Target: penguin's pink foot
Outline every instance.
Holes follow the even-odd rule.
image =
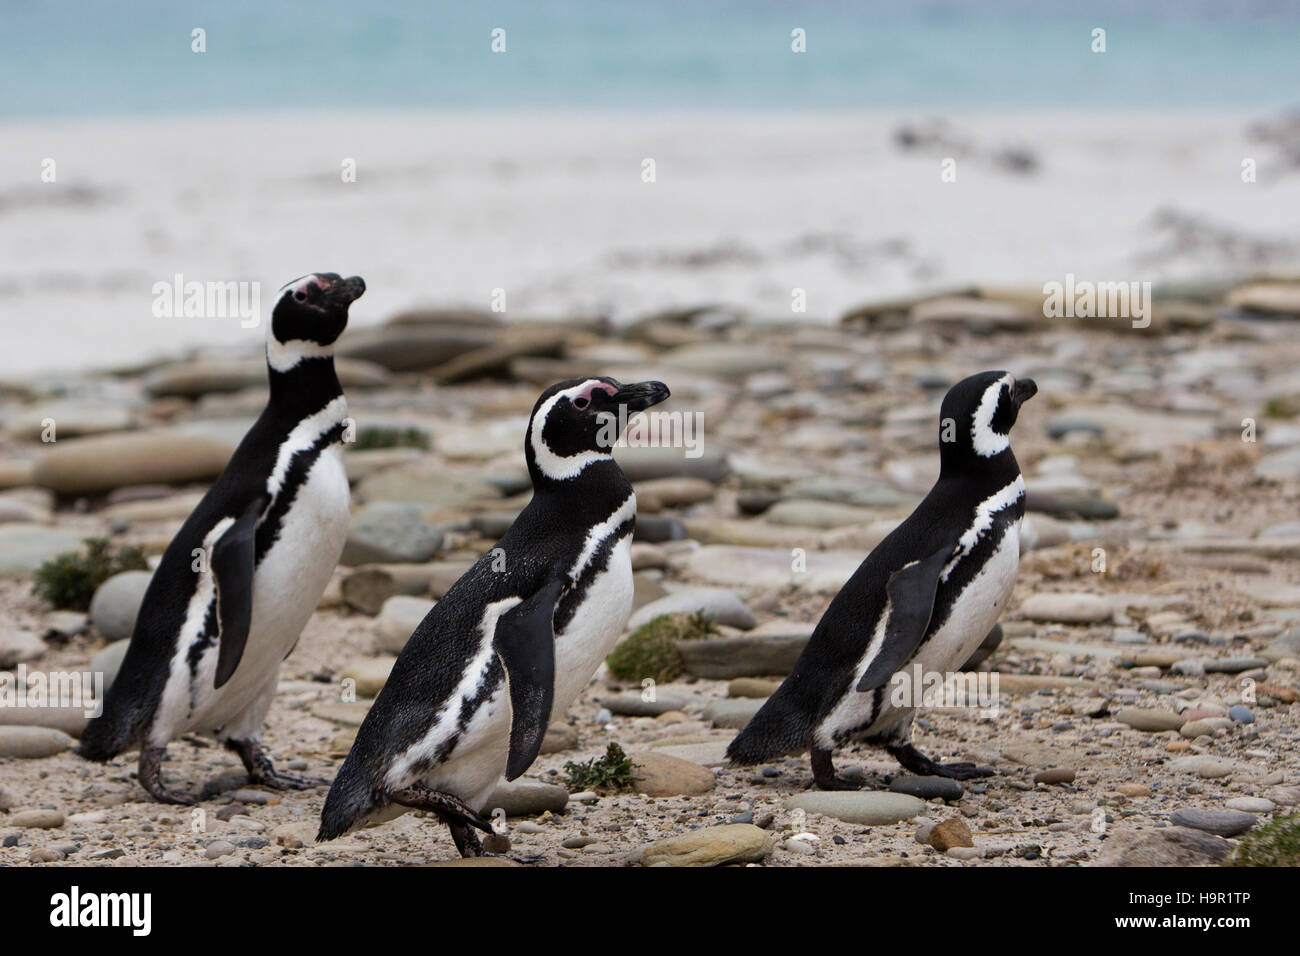
[[[239,755],[247,770],[250,784],[265,786],[276,790],[307,789],[328,785],[326,780],[289,772],[277,770],[258,740],[252,739],[226,741],[226,746]]]
[[[181,805],[196,805],[200,799],[191,795],[171,790],[163,784],[161,776],[161,762],[166,749],[161,747],[141,746],[138,769],[138,779],[145,790],[156,800],[161,803]]]

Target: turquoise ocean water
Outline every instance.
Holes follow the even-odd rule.
[[[0,117],[75,117],[346,109],[531,110],[998,109],[1158,110],[1196,108],[1269,110],[1300,105],[1300,2],[1144,0],[889,3],[822,0],[804,3],[724,0],[602,0],[598,2],[419,2],[415,0],[321,0],[308,4],[257,1],[4,0],[0,14]],[[807,53],[791,52],[791,30],[805,30]],[[491,52],[492,29],[505,29],[505,54]],[[1093,29],[1106,30],[1106,53],[1091,52]],[[206,31],[206,53],[191,52],[193,29]]]

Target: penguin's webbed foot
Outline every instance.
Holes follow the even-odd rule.
[[[940,764],[930,759],[910,744],[888,746],[886,749],[900,764],[904,769],[921,776],[937,776],[960,780],[965,780],[991,776],[995,773],[991,768],[980,767],[970,762],[952,762]]]
[[[138,779],[145,790],[158,802],[168,804],[191,806],[199,803],[199,799],[194,796],[169,789],[163,784],[161,776],[161,763],[165,748],[159,747],[141,746],[138,770]]]
[[[481,841],[470,825],[461,819],[444,815],[443,820],[447,824],[456,847],[462,858],[483,856],[485,852]]]
[[[323,779],[285,771],[280,771],[272,769],[256,773],[250,773],[250,784],[264,786],[278,790],[299,790],[312,789],[325,786],[329,783]]]
[[[951,762],[937,765],[937,775],[959,780],[975,779],[994,775],[995,771],[991,768],[978,766],[970,762]]]
[[[811,765],[815,784],[821,790],[860,790],[860,784],[836,774],[833,764],[831,751],[823,749],[812,749],[811,754]]]
[[[254,739],[227,740],[225,746],[239,755],[246,768],[250,785],[259,785],[278,790],[293,790],[310,789],[327,785],[327,781],[317,778],[285,771],[278,771],[258,740]]]

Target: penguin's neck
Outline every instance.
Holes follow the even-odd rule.
[[[586,515],[598,514],[603,517],[614,512],[624,504],[632,493],[632,486],[613,458],[603,456],[592,461],[573,477],[557,480],[546,475],[531,461],[530,466],[533,482],[534,498],[572,504]]]
[[[972,454],[958,461],[941,460],[939,484],[951,487],[958,486],[973,487],[977,494],[983,493],[992,494],[1013,483],[1021,472],[1012,450],[1008,447],[999,453],[989,458],[978,457]]]
[[[344,394],[335,369],[332,347],[299,340],[283,343],[272,338],[268,341],[267,356],[270,391],[269,408],[279,416],[292,421],[298,421],[321,410]]]

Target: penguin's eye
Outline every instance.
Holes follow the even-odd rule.
[[[576,408],[582,409],[587,407],[589,403],[588,399],[584,397],[579,397],[574,400],[574,404]]]
[[[297,291],[294,295],[295,300],[300,301],[306,301],[307,297],[306,293],[302,291]]]

